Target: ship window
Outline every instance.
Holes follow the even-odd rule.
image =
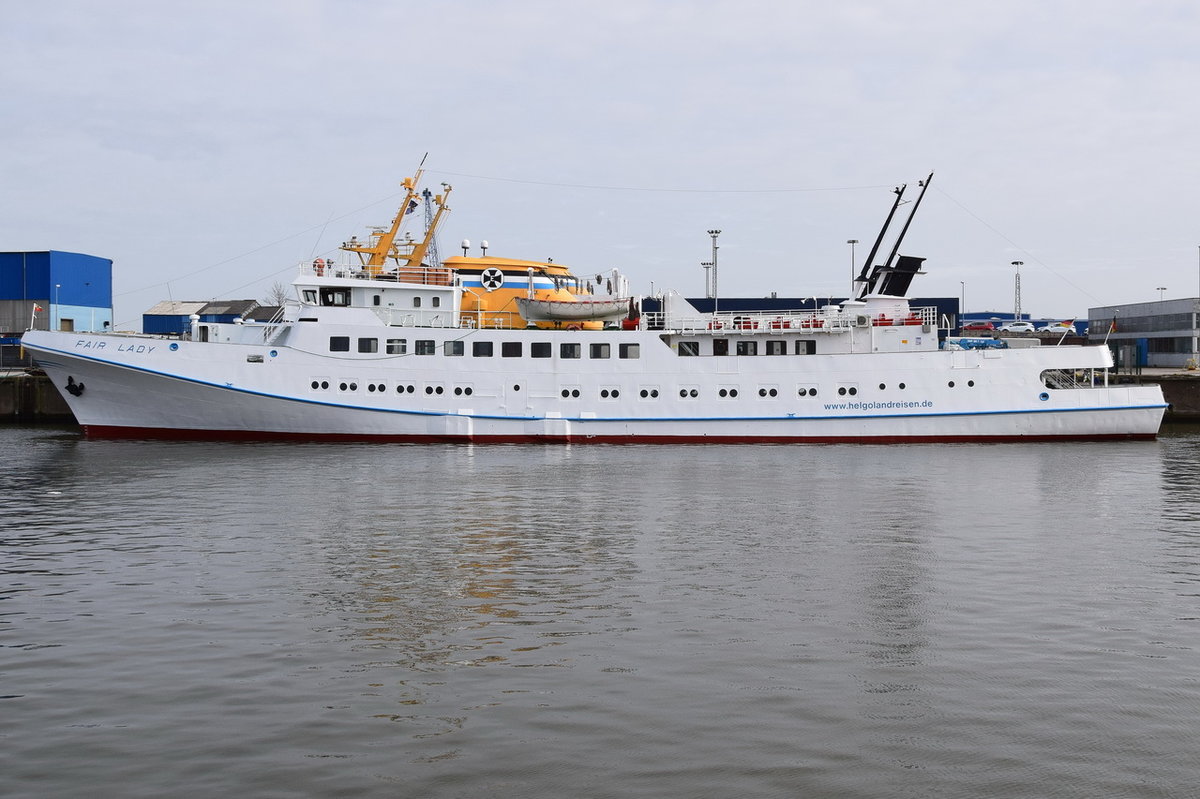
[[[611,357],[611,346],[607,343],[591,343],[589,349],[589,357],[593,359],[607,359]]]
[[[373,306],[381,306],[381,299],[380,295],[375,294],[377,295],[373,295]]]
[[[347,336],[331,336],[329,342],[329,350],[332,352],[348,352],[350,349],[350,338]]]
[[[432,340],[415,340],[415,355],[433,355],[436,351],[436,343]]]
[[[577,359],[581,358],[581,345],[578,343],[560,343],[560,358],[565,359]]]
[[[750,356],[757,355],[757,346],[758,342],[752,340],[748,341],[744,340],[739,340],[736,344],[736,351],[738,356]]]
[[[550,358],[552,355],[552,345],[548,342],[532,342],[530,354],[532,358]]]
[[[766,352],[767,355],[787,355],[787,342],[780,340],[767,341]]]
[[[349,291],[342,289],[321,289],[321,305],[328,306],[349,306]]]
[[[374,353],[378,352],[378,340],[374,338],[359,338],[357,344],[359,354],[360,353]]]
[[[465,346],[463,341],[459,340],[453,340],[444,342],[444,355],[449,356],[463,356],[465,352]]]
[[[440,297],[435,296],[431,298],[431,303],[432,307],[440,307]]]
[[[417,308],[421,307],[421,296],[413,296],[413,308]]]
[[[679,341],[677,351],[679,356],[699,356],[699,341]]]
[[[317,290],[307,289],[302,292],[303,302],[310,305],[315,305],[317,301]]]
[[[474,357],[493,357],[493,341],[475,341],[473,344],[473,349],[472,353]]]
[[[712,343],[714,356],[724,356],[729,354],[729,343],[728,339],[720,338],[714,338]]]
[[[636,343],[623,343],[619,345],[619,358],[624,359],[638,359],[640,356],[640,345]]]
[[[502,357],[522,357],[522,342],[516,342],[508,341],[501,343],[501,353]]]
[[[390,355],[402,355],[407,353],[407,339],[388,339],[386,345],[386,352]]]
[[[795,347],[794,351],[796,355],[810,355],[815,354],[815,340],[797,340],[795,343]]]

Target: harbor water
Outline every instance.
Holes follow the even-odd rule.
[[[1187,797],[1200,788],[1200,433],[1171,431],[1155,442],[1009,445],[813,446],[434,446],[88,441],[67,428],[0,427],[0,568],[0,793],[7,797],[297,797]]]

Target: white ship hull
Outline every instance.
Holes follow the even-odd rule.
[[[442,356],[442,344],[463,331],[440,331],[433,354],[361,359],[315,354],[312,347],[178,341],[141,337],[29,332],[23,342],[63,394],[81,426],[90,435],[303,439],[531,442],[895,442],[1126,438],[1154,438],[1165,408],[1158,386],[1093,386],[1052,389],[1038,379],[1043,370],[1103,368],[1110,363],[1105,348],[1047,347],[990,352],[856,353],[783,357],[680,358],[651,331],[538,332],[557,354],[560,344],[600,337],[612,343],[640,344],[636,360],[487,359]],[[469,335],[504,340],[526,332],[473,331]],[[77,396],[64,389],[83,385]]]

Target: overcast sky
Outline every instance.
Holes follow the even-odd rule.
[[[1037,317],[1083,317],[1089,306],[1157,299],[1200,295],[1200,4],[1192,0],[816,1],[739,2],[382,0],[76,1],[1,0],[0,251],[62,249],[112,258],[117,326],[137,327],[142,312],[161,299],[266,298],[273,283],[291,281],[296,265],[392,219],[401,183],[427,153],[426,184],[451,183],[451,211],[438,238],[443,255],[457,254],[460,239],[489,240],[491,255],[560,261],[584,274],[621,267],[639,292],[672,288],[692,297],[703,293],[710,228],[720,228],[720,288],[723,296],[837,296],[848,290],[853,237],[860,263],[892,203],[891,187],[937,173],[901,251],[929,259],[914,294],[966,297],[968,310],[1012,310],[1014,260],[1021,260],[1023,310]]]

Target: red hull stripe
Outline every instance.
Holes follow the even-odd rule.
[[[853,436],[756,436],[576,435],[564,436],[520,435],[463,436],[327,434],[235,430],[171,429],[90,425],[82,427],[86,437],[96,439],[120,438],[125,439],[330,442],[464,443],[483,444],[843,444],[1002,442],[1072,441],[1096,440],[1155,440],[1156,434],[991,435]]]

